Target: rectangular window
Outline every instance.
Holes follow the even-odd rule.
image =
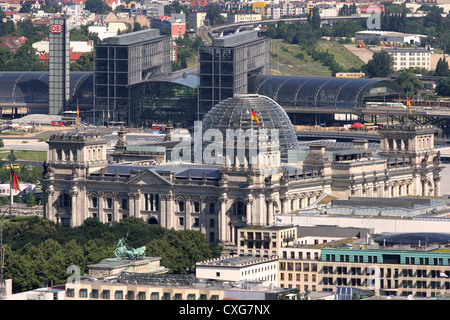
[[[199,213],[200,211],[200,203],[197,201],[195,201],[194,204],[194,211],[195,213]]]
[[[98,206],[98,199],[97,197],[93,197],[92,200],[92,206],[93,208],[97,208]]]
[[[120,290],[116,291],[115,292],[115,299],[118,300],[122,300],[123,298],[123,291],[118,291]]]
[[[127,300],[134,300],[134,292],[132,291],[128,291],[127,294]]]
[[[80,289],[79,292],[79,297],[82,298],[87,298],[88,296],[88,294],[87,289]]]
[[[112,198],[108,197],[107,199],[106,197],[107,207],[108,209],[112,209],[113,203],[113,202]]]
[[[122,201],[121,209],[122,208],[124,210],[128,210],[128,199],[123,198]]]
[[[110,299],[110,291],[108,290],[103,290],[102,293],[102,298],[105,299]]]
[[[178,211],[180,212],[184,212],[185,210],[185,202],[183,201],[178,201]]]

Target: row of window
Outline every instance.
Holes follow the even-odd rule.
[[[349,255],[345,255],[325,254],[325,261],[330,261],[353,262],[357,262],[361,263],[365,262],[372,263],[387,263],[384,261],[378,261],[378,256],[371,256],[355,255],[351,256]],[[412,265],[450,265],[450,258],[433,258],[421,257],[417,258],[413,257],[405,257],[405,264]],[[400,264],[400,257],[396,257],[396,263]]]
[[[151,292],[148,296],[148,293],[142,291],[138,292],[132,291],[127,291],[126,293],[122,290],[115,290],[112,297],[110,290],[104,290],[92,289],[89,295],[87,288],[83,288],[78,290],[78,297],[81,298],[102,299],[127,300],[183,300],[183,293],[178,293],[172,294],[168,292],[163,292],[162,294],[159,292]],[[185,295],[187,300],[208,300],[208,297],[206,294],[200,294],[198,295],[193,293]],[[75,289],[69,287],[66,291],[66,297],[73,298],[75,297]],[[209,300],[217,300],[220,298],[216,295],[210,295]]]

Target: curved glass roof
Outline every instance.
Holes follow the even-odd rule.
[[[282,107],[307,108],[349,109],[362,107],[363,102],[367,100],[378,100],[388,98],[398,98],[404,95],[402,88],[394,81],[387,79],[365,79],[306,77],[290,76],[274,76],[254,75],[249,78],[248,83],[248,93],[255,93],[267,96],[278,102]]]
[[[422,244],[420,245],[433,244],[446,244],[450,243],[450,233],[400,233],[398,234],[391,234],[381,235],[375,238],[374,241],[380,244],[392,245],[395,244],[411,244],[415,245]]]
[[[236,94],[232,97],[220,102],[209,111],[203,118],[203,130],[211,129],[219,129],[225,138],[227,129],[241,129],[245,131],[252,128],[256,130],[259,129],[257,122],[251,118],[251,111],[254,111],[262,128],[268,130],[268,141],[271,141],[271,129],[278,129],[278,141],[282,159],[287,158],[287,149],[298,148],[298,143],[296,133],[288,116],[278,103],[268,97],[256,94]]]
[[[5,104],[9,104],[20,103],[29,105],[38,104],[49,104],[49,72],[0,72],[0,103]],[[70,72],[70,96],[75,102],[78,97],[80,104],[93,104],[93,72]]]

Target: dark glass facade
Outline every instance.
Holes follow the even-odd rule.
[[[167,36],[159,36],[159,30],[151,29],[143,30],[108,38],[102,43],[96,45],[94,65],[95,71],[94,90],[95,94],[94,109],[95,125],[105,125],[122,122],[129,126],[134,124],[133,114],[134,110],[131,99],[131,88],[154,77],[171,73],[171,38]]]
[[[148,127],[153,122],[166,122],[170,120],[175,124],[179,124],[183,127],[191,126],[196,119],[197,115],[197,89],[186,85],[172,82],[158,81],[152,81],[133,86],[130,88],[131,106],[131,117],[133,125]]]
[[[248,87],[247,80],[250,74],[261,74],[266,75],[270,74],[270,39],[259,37],[257,31],[246,31],[223,37],[213,39],[212,45],[208,46],[202,46],[199,50],[199,72],[200,80],[198,94],[200,118],[219,102],[231,97],[236,93],[247,93]]]
[[[95,94],[96,124],[105,124],[111,121],[121,121],[128,119],[129,107],[128,71],[128,51],[127,47],[113,46],[97,46],[95,54]]]

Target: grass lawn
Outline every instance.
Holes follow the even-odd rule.
[[[331,72],[328,67],[323,66],[320,62],[315,61],[310,57],[296,44],[287,44],[281,39],[272,39],[271,58],[271,73],[275,75],[279,74],[282,75],[289,75],[320,76],[327,77],[331,75]],[[298,58],[299,53],[303,55],[303,59]]]
[[[17,160],[21,160],[40,161],[47,161],[47,152],[45,151],[14,151],[14,156],[15,156]],[[0,159],[3,160],[9,161],[10,157],[10,151],[0,151]]]
[[[357,56],[351,52],[346,48],[342,45],[335,41],[319,40],[317,47],[317,51],[328,51],[329,53],[334,55],[335,61],[341,65],[344,69],[348,70],[352,68],[359,68],[364,65],[364,62]]]
[[[271,69],[272,74],[289,75],[295,75],[314,76],[327,77],[331,76],[331,72],[328,67],[324,66],[319,62],[314,61],[311,57],[307,55],[306,51],[302,50],[299,45],[286,43],[281,39],[272,39],[271,60]],[[346,69],[356,68],[359,69],[364,63],[362,60],[336,41],[319,40],[316,49],[319,51],[327,51],[334,55],[336,62],[337,62]],[[302,59],[299,58],[300,55]]]

